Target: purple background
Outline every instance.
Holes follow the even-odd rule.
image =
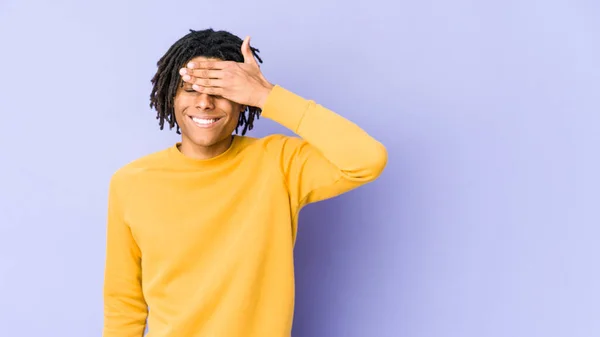
[[[390,158],[386,171],[377,182],[340,197],[307,207],[302,213],[297,249],[297,308],[293,337],[433,337],[575,337],[600,336],[600,213],[599,200],[600,177],[600,5],[596,0],[518,1],[328,1],[129,1],[51,1],[1,0],[0,5],[0,107],[2,115],[0,182],[0,337],[60,336],[65,337],[99,336],[102,324],[102,287],[107,183],[112,173],[128,161],[172,144],[178,138],[174,132],[160,132],[154,114],[147,106],[156,60],[188,29],[226,29],[242,36],[251,35],[265,62],[262,68],[267,78],[303,96],[315,100],[353,120],[388,146]],[[288,131],[262,118],[252,136]]]

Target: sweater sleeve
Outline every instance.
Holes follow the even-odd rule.
[[[387,150],[382,144],[352,122],[311,100],[305,99],[281,87],[276,85],[269,95],[263,108],[262,115],[279,123],[301,137],[284,137],[282,145],[278,147],[277,159],[289,190],[292,206],[298,210],[307,204],[334,197],[372,181],[379,177],[387,163]]]
[[[124,221],[121,199],[118,193],[117,182],[114,176],[111,180],[109,191],[107,229],[106,255],[104,285],[104,318],[103,337],[142,337],[144,333],[147,314],[147,306],[142,293],[141,276],[141,252],[133,238],[130,228]]]

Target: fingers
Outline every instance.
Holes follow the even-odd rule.
[[[192,87],[195,91],[209,95],[216,96],[223,96],[223,88],[219,87],[208,87],[196,84],[195,83]]]
[[[182,77],[189,76],[187,77],[206,78],[223,78],[225,73],[221,70],[199,69],[194,69],[182,68],[179,72]],[[186,80],[185,78],[184,81]]]
[[[252,51],[250,47],[250,36],[247,36],[244,40],[241,47],[241,51],[243,55],[244,59],[244,63],[251,64],[257,64],[256,60]]]
[[[201,78],[193,77],[188,75],[184,75],[182,78],[184,82],[192,84],[197,86],[208,87],[223,87],[225,83],[222,79],[214,78]]]

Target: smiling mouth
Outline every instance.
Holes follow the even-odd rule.
[[[215,124],[220,120],[222,119],[221,117],[215,118],[202,118],[189,116],[192,121],[196,126],[206,128],[204,127],[209,127]]]

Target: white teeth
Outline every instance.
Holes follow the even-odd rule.
[[[204,119],[193,117],[192,116],[193,121],[198,124],[203,125],[208,125],[213,123],[217,121],[219,119]]]

